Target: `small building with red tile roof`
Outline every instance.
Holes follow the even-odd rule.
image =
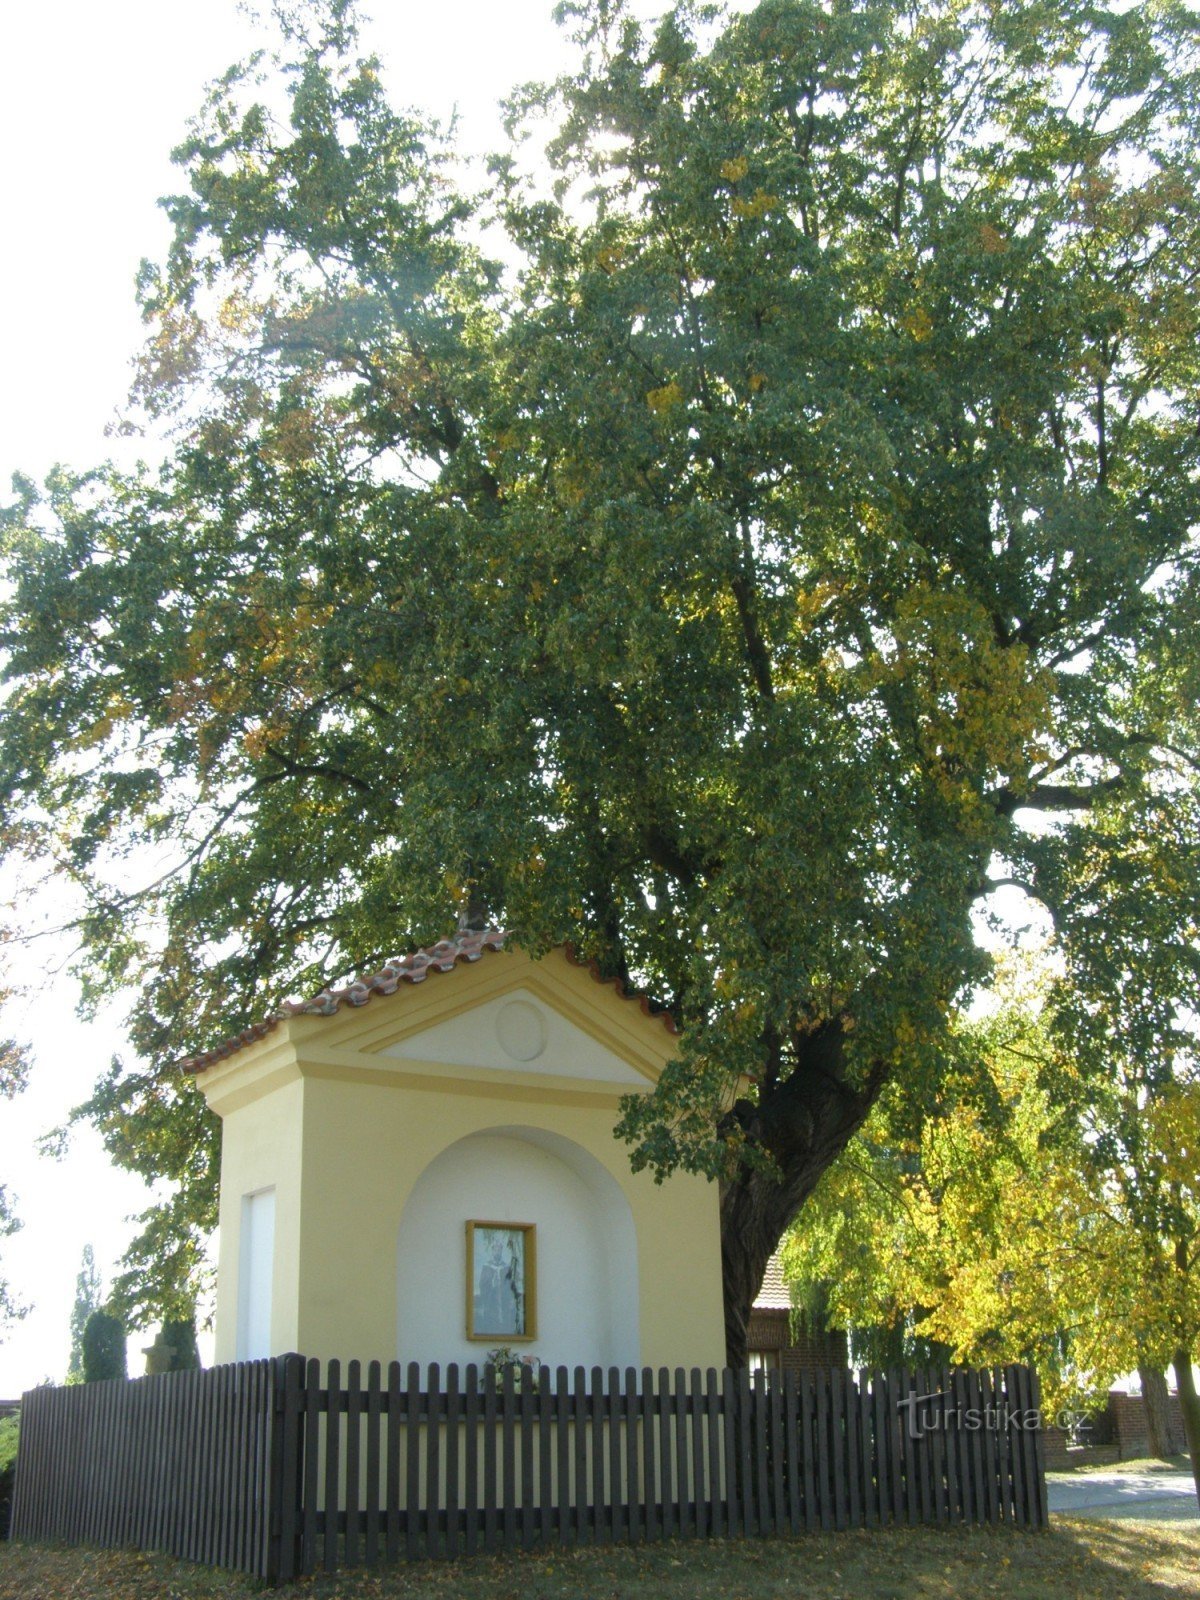
[[[717,1191],[703,1178],[678,1173],[662,1184],[630,1168],[628,1150],[612,1134],[623,1095],[649,1092],[678,1045],[673,1022],[560,947],[534,961],[497,930],[470,932],[388,962],[374,974],[285,1007],[246,1032],[185,1063],[223,1124],[216,1344],[218,1362],[297,1350],[309,1357],[469,1363],[504,1345],[565,1366],[723,1366],[724,1345]]]
[[[826,1369],[832,1367],[845,1368],[849,1364],[847,1335],[844,1330],[814,1327],[803,1315],[796,1314],[789,1287],[785,1280],[781,1257],[777,1251],[769,1258],[760,1289],[754,1301],[747,1329],[747,1350],[750,1369],[773,1372]]]

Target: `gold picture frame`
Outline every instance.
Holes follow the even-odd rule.
[[[532,1342],[536,1336],[536,1224],[472,1220],[466,1222],[466,1336],[470,1341],[509,1344]]]

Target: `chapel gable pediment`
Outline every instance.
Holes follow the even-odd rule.
[[[610,1083],[628,1088],[645,1087],[649,1073],[634,1066],[605,1039],[603,1025],[589,1027],[567,1017],[550,999],[523,984],[403,1036],[377,1050],[378,1054],[409,1061]]]
[[[283,1008],[220,1047],[185,1063],[188,1070],[204,1073],[206,1094],[215,1078],[225,1079],[236,1061],[265,1062],[297,1052],[302,1067],[364,1073],[371,1078],[394,1061],[441,1074],[457,1069],[468,1075],[499,1073],[535,1081],[573,1079],[590,1091],[603,1087],[619,1092],[650,1088],[675,1050],[675,1027],[668,1015],[656,1011],[643,996],[629,994],[563,945],[534,960],[496,929],[462,935],[389,962],[374,973]]]

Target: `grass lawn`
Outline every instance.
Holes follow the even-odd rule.
[[[278,1591],[281,1600],[621,1600],[945,1600],[1049,1600],[1165,1600],[1174,1596],[1200,1599],[1200,1528],[1151,1523],[1059,1521],[1049,1534],[1022,1534],[1002,1529],[909,1529],[822,1535],[762,1542],[686,1543],[572,1551],[387,1568],[329,1578],[319,1576]],[[228,1600],[240,1600],[263,1591],[252,1581],[134,1552],[102,1552],[0,1545],[0,1600]]]

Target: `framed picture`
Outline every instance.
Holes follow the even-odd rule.
[[[466,1328],[468,1340],[505,1342],[530,1341],[536,1336],[536,1268],[535,1225],[484,1221],[466,1222]]]

